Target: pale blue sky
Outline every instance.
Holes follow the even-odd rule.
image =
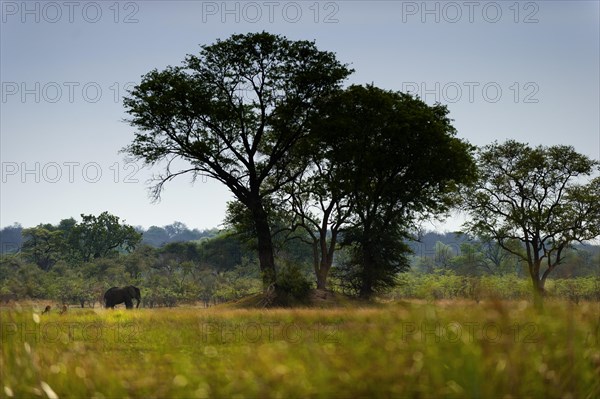
[[[153,69],[179,64],[186,54],[197,52],[199,44],[208,44],[232,34],[266,30],[295,39],[314,39],[320,49],[332,51],[356,70],[347,83],[373,83],[386,89],[415,90],[430,104],[437,100],[448,105],[459,135],[477,146],[510,138],[536,144],[569,144],[588,156],[600,159],[600,108],[599,1],[404,2],[400,1],[370,2],[364,1],[232,2],[172,1],[102,2],[37,2],[5,1],[1,3],[1,69],[0,154],[2,165],[0,204],[0,227],[19,222],[27,227],[43,223],[55,223],[64,218],[109,211],[132,224],[146,227],[182,221],[192,228],[212,228],[222,223],[226,201],[232,197],[219,183],[198,181],[193,186],[185,176],[167,185],[160,204],[152,204],[148,198],[145,182],[153,172],[126,162],[118,151],[132,140],[134,130],[125,123],[121,97],[129,82],[138,82],[141,75]],[[454,228],[456,223],[429,227]]]

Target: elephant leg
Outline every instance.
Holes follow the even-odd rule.
[[[133,303],[131,299],[127,299],[126,298],[125,303],[127,309],[132,309],[133,307]]]

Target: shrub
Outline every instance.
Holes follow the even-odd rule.
[[[312,287],[311,283],[302,271],[297,265],[284,265],[278,272],[278,273],[275,285],[276,299],[276,304],[282,306],[290,306],[298,304],[307,304],[309,300],[309,294]]]

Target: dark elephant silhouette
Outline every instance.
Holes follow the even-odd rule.
[[[136,308],[138,308],[141,300],[141,296],[139,288],[132,286],[127,286],[125,287],[113,287],[107,290],[104,295],[105,307],[114,309],[114,306],[118,304],[125,303],[127,309],[133,309],[133,303],[132,299],[137,299],[137,304]]]

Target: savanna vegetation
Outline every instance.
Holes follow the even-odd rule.
[[[296,41],[266,32],[234,36],[202,47],[198,55],[188,55],[180,66],[147,72],[123,102],[135,135],[123,153],[161,171],[149,192],[157,200],[166,184],[181,175],[206,176],[225,184],[236,199],[229,203],[223,230],[194,231],[177,222],[165,227],[136,228],[107,212],[26,228],[16,225],[2,229],[0,267],[2,396],[11,397],[436,397],[533,397],[592,398],[600,396],[600,250],[593,242],[600,234],[600,163],[566,146],[536,146],[510,141],[477,148],[457,136],[446,105],[429,105],[415,96],[370,85],[342,85],[353,71],[330,52],[318,50],[314,42]],[[127,285],[141,287],[142,309],[109,311],[98,306],[107,287]],[[444,217],[457,208],[468,217],[461,234],[422,233],[421,222]]]
[[[52,313],[43,315],[33,306],[2,311],[2,354],[0,360],[2,376],[2,397],[89,397],[94,398],[139,397],[155,398],[166,397],[204,398],[211,397],[450,397],[497,397],[596,398],[600,393],[600,326],[596,304],[587,303],[577,306],[564,301],[547,301],[544,314],[537,311],[529,301],[490,301],[479,303],[457,300],[434,303],[405,301],[377,306],[354,306],[331,309],[282,309],[269,311],[218,306],[210,309],[182,308],[168,310],[142,309],[137,310],[71,309],[65,314]]]
[[[136,285],[142,289],[142,307],[157,307],[199,304],[206,307],[260,293],[262,287],[255,250],[241,237],[230,231],[213,232],[198,240],[174,242],[158,247],[141,244],[129,252],[116,249],[104,256],[84,261],[61,246],[52,251],[42,239],[24,246],[20,252],[3,254],[0,260],[0,293],[5,300],[49,300],[54,306],[65,303],[71,306],[100,307],[102,294],[112,286]],[[427,233],[418,241],[406,241],[404,245],[413,252],[407,258],[410,270],[395,275],[391,285],[377,294],[378,299],[400,298],[425,299],[532,299],[527,269],[523,261],[492,242],[473,241],[462,235]],[[546,295],[576,302],[600,299],[600,247],[587,245],[568,249],[560,267],[548,281]],[[280,266],[279,284],[296,297],[300,306],[312,288],[317,288],[310,243],[295,239],[278,243],[275,259]],[[345,248],[340,248],[332,267],[328,289],[349,296],[360,296],[361,284],[353,269],[346,266],[346,259],[353,254]],[[56,226],[44,225],[22,230],[24,236],[33,232],[56,232]],[[33,256],[42,250],[36,247],[46,248],[45,257]],[[54,259],[50,267],[44,259]]]
[[[206,306],[263,290],[288,301],[292,296],[302,302],[311,288],[336,290],[366,299],[402,288],[403,272],[430,273],[441,267],[445,276],[523,275],[523,264],[532,283],[533,297],[539,307],[546,292],[546,283],[551,276],[598,276],[597,251],[586,251],[586,243],[600,235],[600,163],[566,146],[532,147],[513,141],[476,148],[457,136],[446,106],[428,105],[417,97],[368,85],[341,86],[352,70],[332,53],[318,50],[313,42],[294,41],[267,32],[234,36],[202,47],[199,55],[188,55],[181,66],[149,71],[123,101],[130,123],[136,130],[132,143],[122,152],[151,166],[164,168],[150,188],[152,197],[158,200],[165,184],[181,175],[207,176],[226,184],[236,199],[228,205],[224,231],[190,231],[180,223],[139,231],[108,212],[23,229],[13,225],[2,230],[3,257],[0,264],[0,294],[20,298],[45,298],[83,305],[97,302],[109,286],[134,284],[143,287],[146,307],[203,301]],[[461,249],[450,253],[445,243],[435,243],[435,260],[411,252],[411,243],[418,242],[420,222],[445,216],[458,207],[469,215],[462,235],[455,238]],[[479,295],[479,282],[463,283],[464,296]],[[579,267],[573,267],[573,258],[581,259]]]

